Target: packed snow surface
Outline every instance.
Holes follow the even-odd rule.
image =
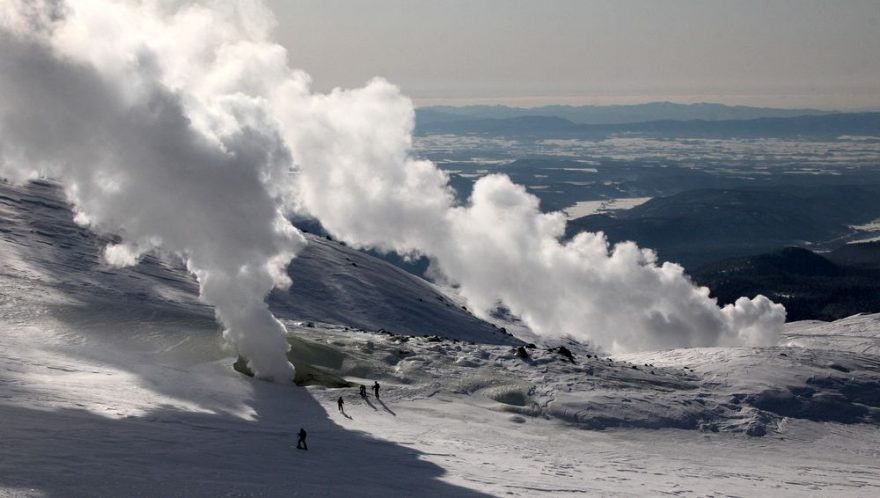
[[[21,188],[2,187],[0,209],[0,496],[441,496],[678,495],[875,496],[880,492],[880,416],[880,316],[856,316],[835,323],[807,322],[788,324],[778,346],[762,348],[693,348],[609,356],[571,339],[540,343],[513,325],[481,322],[462,307],[456,296],[334,242],[315,238],[289,272],[307,272],[312,294],[271,296],[272,309],[284,321],[297,371],[316,373],[307,388],[256,381],[233,370],[234,355],[225,348],[210,309],[197,300],[197,286],[179,264],[158,254],[130,269],[109,269],[99,259],[102,241],[69,221],[70,211],[40,190],[56,188],[48,182]],[[359,398],[356,385],[376,382],[381,383],[380,397]],[[309,451],[294,449],[299,428],[307,430]],[[327,378],[351,383],[351,387],[327,388]],[[532,347],[510,336],[502,326],[537,344]],[[340,395],[346,401],[344,414],[335,407]]]

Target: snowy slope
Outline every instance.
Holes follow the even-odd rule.
[[[529,362],[515,357],[509,347],[353,332],[337,327],[301,328],[289,323],[298,341],[334,346],[344,357],[337,369],[354,381],[380,379],[382,399],[358,400],[354,389],[296,388],[256,381],[230,371],[231,356],[224,352],[210,326],[196,317],[132,303],[124,307],[92,302],[88,306],[40,286],[5,283],[1,295],[16,294],[21,300],[4,299],[0,313],[0,496],[481,496],[555,496],[572,493],[638,496],[675,493],[687,496],[715,493],[786,496],[810,495],[871,496],[880,491],[880,470],[876,464],[880,434],[873,425],[819,422],[785,417],[765,438],[754,438],[729,432],[625,429],[586,432],[572,425],[590,420],[562,416],[588,396],[619,421],[681,420],[680,411],[698,412],[699,400],[715,396],[721,351],[670,360],[670,367],[656,367],[668,384],[644,381],[648,374],[618,360],[588,358],[574,345],[576,365],[550,351],[535,349]],[[293,448],[299,426],[309,431],[309,452]],[[345,415],[336,411],[335,400],[340,394],[347,400]],[[681,360],[693,364],[694,372],[682,372]]]
[[[790,323],[779,347],[683,349],[607,357],[573,341],[543,342],[519,358],[512,338],[472,317],[441,290],[330,240],[316,238],[290,271],[296,283],[291,295],[273,294],[272,305],[290,331],[291,358],[356,383],[382,383],[382,398],[358,399],[355,389],[281,386],[253,380],[231,370],[235,355],[224,348],[210,310],[198,302],[196,285],[174,261],[151,256],[134,269],[108,269],[97,256],[103,241],[70,222],[70,213],[53,184],[42,182],[24,188],[0,188],[0,496],[510,496],[707,494],[876,496],[880,491],[880,417],[880,358],[875,349],[880,331],[879,315],[854,317],[836,323]],[[293,449],[300,426],[309,431],[309,452]],[[572,362],[555,348],[562,344],[574,354]],[[339,395],[347,401],[344,415],[334,405]]]
[[[439,496],[468,496],[465,491],[435,479],[443,472],[435,465],[420,461],[418,453],[360,432],[347,430],[330,419],[322,406],[304,389],[258,382],[234,373],[212,332],[174,319],[150,320],[151,310],[134,307],[85,316],[54,299],[44,307],[35,306],[23,314],[4,305],[0,352],[0,496],[318,496],[331,484],[338,495],[360,496],[365,488],[378,494],[406,494],[414,487]],[[309,431],[312,447],[308,453],[294,450],[295,434],[302,425]],[[378,460],[387,469],[406,470],[403,479],[389,480],[374,463]]]
[[[518,357],[514,348],[405,337],[388,337],[371,334],[354,334],[328,327],[320,330],[294,329],[299,339],[337,346],[341,359],[321,365],[344,377],[377,379],[400,386],[407,399],[417,399],[442,393],[485,402],[494,409],[523,416],[553,419],[586,429],[625,428],[671,428],[742,433],[758,436],[777,431],[786,418],[814,421],[880,425],[880,357],[837,351],[796,348],[694,348],[601,357],[582,345],[571,343],[565,345],[573,354],[573,362],[553,348],[543,347],[526,350],[528,358]]]
[[[309,245],[291,265],[288,271],[295,284],[286,292],[275,291],[271,296],[270,306],[277,315],[287,318],[339,324],[370,330],[385,329],[392,332],[421,335],[434,334],[452,338],[490,343],[511,344],[519,342],[495,327],[477,318],[456,302],[455,297],[446,295],[441,289],[382,260],[348,248],[337,242],[308,234]]]
[[[782,342],[787,345],[809,348],[845,350],[865,354],[880,355],[880,314],[860,314],[829,323],[815,320],[795,322],[787,324]]]
[[[197,301],[198,285],[176,258],[148,255],[138,266],[121,269],[111,268],[101,260],[101,251],[108,241],[73,223],[73,216],[57,184],[47,181],[37,181],[23,187],[0,183],[0,253],[5,263],[0,270],[3,274],[35,279],[61,289],[67,293],[109,296],[122,299],[176,306],[210,317],[211,312]],[[518,342],[488,323],[478,319],[435,286],[378,259],[321,238],[309,236],[310,245],[288,268],[295,285],[288,291],[274,291],[269,301],[273,311],[281,317],[298,320],[321,321],[371,330],[383,329],[410,334],[432,334],[490,343],[512,344]]]

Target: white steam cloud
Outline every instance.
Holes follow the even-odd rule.
[[[77,213],[77,221],[101,231],[120,234],[125,242],[106,248],[105,257],[111,264],[134,265],[141,253],[158,247],[183,256],[200,283],[202,300],[214,306],[227,338],[263,378],[283,381],[293,378],[293,368],[286,359],[285,327],[269,313],[264,297],[274,285],[287,286],[286,264],[306,242],[284,217],[278,175],[290,168],[291,158],[263,98],[245,93],[248,69],[235,67],[234,61],[251,59],[248,54],[227,55],[255,44],[247,35],[266,31],[251,24],[243,5],[227,4],[227,11],[190,8],[164,12],[159,2],[13,1],[0,6],[0,173],[18,180],[41,174],[61,179]]]
[[[561,213],[542,214],[537,199],[502,175],[479,179],[467,204],[456,205],[445,174],[428,161],[416,160],[411,153],[413,106],[395,86],[376,78],[360,89],[314,94],[307,74],[288,67],[285,50],[271,41],[272,15],[260,3],[248,0],[223,0],[186,3],[157,0],[6,0],[0,9],[0,176],[21,180],[41,174],[62,180],[81,224],[123,236],[124,243],[106,248],[105,257],[112,264],[131,265],[145,251],[160,249],[181,255],[199,280],[204,301],[213,305],[230,341],[261,377],[282,381],[292,378],[283,326],[270,314],[263,298],[272,287],[289,285],[284,268],[305,242],[284,216],[293,212],[314,216],[335,236],[356,246],[429,256],[438,275],[457,286],[473,309],[485,313],[503,304],[541,335],[574,335],[615,351],[689,346],[774,344],[784,322],[785,310],[761,295],[720,309],[705,288],[694,287],[677,264],[658,264],[653,253],[626,242],[610,248],[603,234],[583,233],[563,243],[565,220]]]

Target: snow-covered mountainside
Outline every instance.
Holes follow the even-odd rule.
[[[475,317],[439,288],[378,259],[350,249],[339,243],[309,235],[309,247],[289,266],[289,273],[295,284],[287,291],[273,291],[269,300],[272,310],[281,317],[295,320],[322,321],[370,330],[386,329],[391,331],[418,335],[433,334],[488,343],[511,344],[519,342],[494,326]],[[120,269],[110,267],[101,259],[101,250],[110,241],[76,225],[58,184],[46,181],[37,181],[21,187],[0,183],[0,251],[5,263],[0,271],[6,275],[38,280],[70,294],[107,297],[181,307],[193,312],[200,308],[206,317],[211,318],[211,312],[198,302],[198,284],[176,258],[147,256],[138,266]]]
[[[301,320],[319,321],[369,330],[385,329],[392,332],[419,335],[439,335],[450,338],[497,344],[513,344],[519,342],[495,326],[476,318],[453,296],[448,295],[435,286],[377,258],[352,250],[337,242],[309,235],[309,246],[290,264],[289,273],[295,284],[287,291],[274,291],[270,297],[270,308],[280,317]]]
[[[292,362],[313,381],[306,388],[260,382],[233,371],[234,354],[223,346],[210,309],[198,302],[195,281],[171,258],[149,256],[136,268],[109,269],[98,257],[104,240],[75,225],[54,183],[38,182],[23,188],[0,185],[0,496],[555,496],[575,493],[641,496],[663,494],[801,495],[870,496],[880,493],[880,430],[880,315],[859,316],[833,323],[793,322],[777,347],[685,349],[607,356],[575,341],[535,341],[534,348],[471,316],[451,294],[333,241],[312,237],[310,247],[292,266],[293,290],[271,295],[271,307],[288,328]],[[380,397],[359,398],[356,385],[381,383]],[[309,451],[294,449],[300,426],[308,432]],[[345,402],[344,414],[334,406],[341,395]]]

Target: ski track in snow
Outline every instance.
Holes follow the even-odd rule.
[[[529,349],[529,360],[517,359],[511,346],[517,341],[468,315],[456,298],[388,267],[358,254],[331,242],[314,239],[310,278],[329,264],[338,290],[353,305],[348,323],[334,301],[317,302],[307,314],[302,304],[282,309],[297,356],[355,382],[382,383],[381,399],[360,400],[356,390],[275,385],[247,378],[230,369],[234,356],[223,347],[210,311],[198,302],[192,280],[170,261],[152,257],[135,269],[113,270],[100,265],[100,241],[69,223],[69,211],[40,184],[19,190],[0,185],[0,486],[0,497],[25,496],[659,496],[877,496],[880,492],[880,439],[872,397],[878,380],[880,316],[858,316],[830,324],[819,322],[790,323],[779,348],[715,348],[650,352],[610,357],[598,356],[586,346],[562,341]],[[420,320],[386,317],[370,309],[373,301],[381,311],[395,302],[395,293],[403,293]],[[777,400],[801,402],[808,417],[794,418],[756,409],[750,402],[773,407]],[[573,364],[546,347],[565,343],[576,355]],[[298,428],[308,430],[309,452],[295,450]],[[850,424],[826,421],[840,409],[852,409]],[[385,294],[369,294],[375,278],[381,278]],[[386,323],[392,334],[363,331]],[[763,438],[745,435],[755,426],[768,432]],[[334,319],[322,324],[322,310],[334,309]],[[337,412],[335,400],[344,395],[346,414]],[[444,335],[451,339],[413,337],[423,332]],[[273,296],[274,307],[290,302],[286,296]],[[829,400],[831,411],[809,401]],[[447,317],[455,330],[440,330]]]

